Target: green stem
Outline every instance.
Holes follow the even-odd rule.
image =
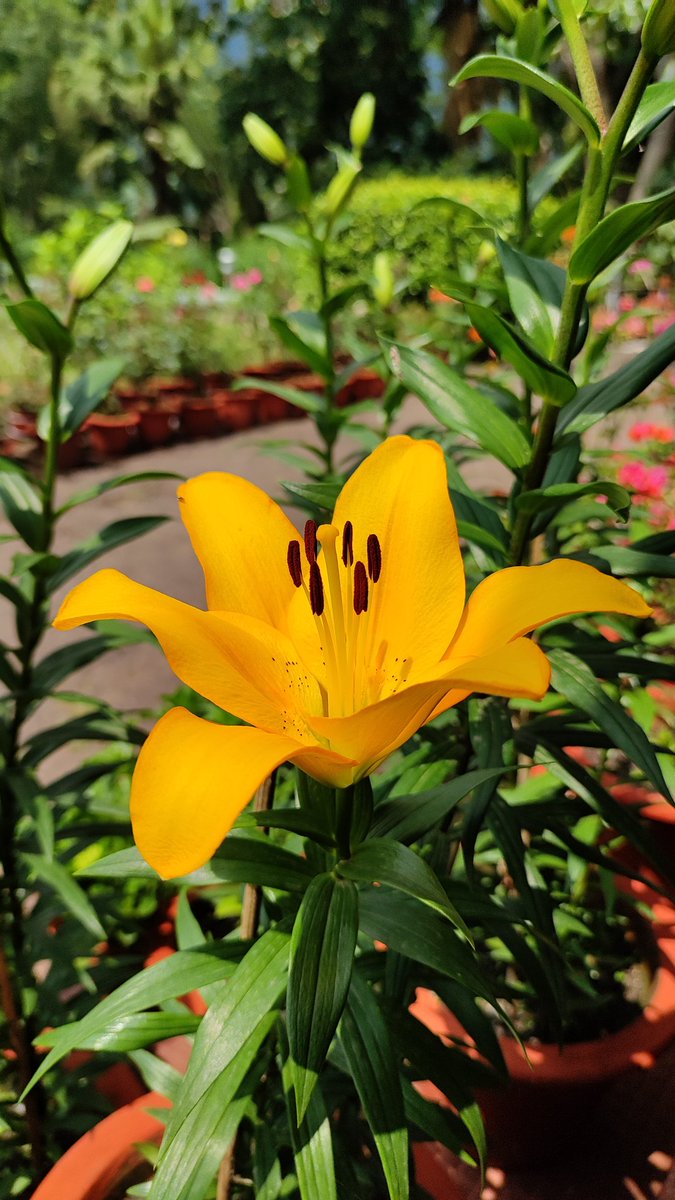
[[[333,420],[335,405],[335,372],[334,355],[335,351],[334,334],[331,316],[325,312],[325,307],[330,297],[325,249],[325,242],[321,242],[317,257],[321,307],[324,312],[323,320],[327,366],[325,397],[325,412],[326,424],[322,432],[325,449],[326,475],[332,475],[334,467],[333,452],[337,432]]]
[[[354,791],[353,787],[336,789],[336,840],[338,856],[342,859],[348,859],[351,855],[351,833]]]
[[[529,177],[528,160],[525,154],[515,153],[515,168],[518,196],[517,240],[519,245],[523,244],[528,233],[529,219],[529,210],[528,187]]]
[[[583,101],[595,119],[603,134],[607,126],[607,119],[600,94],[596,75],[573,0],[556,0],[559,19],[562,26],[574,66],[579,88]]]
[[[12,271],[19,287],[27,298],[33,298],[33,292],[24,273],[22,266],[7,236],[4,224],[4,214],[0,206],[0,249]]]

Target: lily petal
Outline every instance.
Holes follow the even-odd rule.
[[[582,612],[617,612],[640,617],[648,617],[651,610],[634,589],[586,564],[567,559],[558,559],[541,566],[508,568],[489,576],[478,585],[470,598],[457,634],[444,657],[453,660],[482,656],[492,649],[509,642],[554,619]]]
[[[290,738],[246,727],[220,726],[197,717],[182,708],[175,708],[165,715],[151,732],[141,750],[133,776],[131,795],[131,814],[134,837],[142,856],[165,878],[184,875],[204,864],[214,853],[257,788],[270,772],[298,749],[298,744]]]
[[[321,704],[318,685],[301,667],[289,639],[263,622],[237,614],[207,613],[133,581],[118,571],[107,569],[97,573],[76,587],[66,598],[54,622],[56,628],[67,629],[99,619],[122,619],[138,621],[148,626],[158,639],[172,669],[179,678],[211,701],[248,722],[274,732],[288,733],[299,741],[315,741],[305,726],[301,714],[305,706],[320,710]]]
[[[457,665],[445,662],[424,673],[425,677],[403,687],[399,692],[345,717],[311,718],[311,727],[319,737],[326,738],[332,750],[360,763],[359,776],[368,773],[405,742],[422,725],[472,692],[540,699],[549,687],[551,670],[547,658],[537,645],[528,639],[522,638],[484,657]]]
[[[352,521],[355,559],[367,563],[367,537],[374,533],[379,538],[382,554],[382,572],[377,584],[371,588],[368,617],[372,657],[383,642],[387,646],[387,660],[407,656],[419,667],[439,661],[458,625],[465,599],[465,580],[454,515],[449,497],[446,468],[442,450],[434,443],[401,436],[388,439],[363,462],[346,483],[336,504],[333,523],[342,531],[346,520]]]
[[[249,614],[281,629],[286,629],[286,614],[295,590],[287,565],[288,541],[298,539],[299,534],[278,505],[261,489],[243,478],[227,473],[209,472],[183,483],[177,491],[182,517],[205,576],[208,609]]]

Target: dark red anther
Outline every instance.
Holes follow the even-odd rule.
[[[302,570],[300,542],[293,540],[288,543],[287,562],[290,575],[295,586],[299,588],[302,584]]]
[[[324,591],[322,577],[318,563],[315,561],[310,564],[309,587],[311,608],[313,613],[318,616],[322,616],[324,609]]]
[[[354,571],[354,595],[353,600],[355,613],[358,615],[367,611],[368,605],[368,580],[364,564],[360,560],[355,564]]]
[[[367,539],[367,550],[368,574],[373,583],[376,583],[380,577],[382,566],[382,554],[379,540],[376,534],[370,534]]]
[[[317,523],[313,520],[309,520],[305,523],[304,532],[304,543],[307,560],[310,565],[316,562],[317,554]]]
[[[353,545],[353,526],[351,521],[346,521],[343,531],[342,544],[342,561],[345,566],[351,566],[354,560]]]

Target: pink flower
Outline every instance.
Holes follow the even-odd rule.
[[[627,318],[622,327],[623,333],[629,337],[636,338],[644,338],[648,332],[648,327],[645,318],[637,315],[634,315]]]
[[[150,293],[154,291],[156,286],[154,280],[149,276],[141,276],[136,279],[135,284],[136,290],[141,293]]]
[[[253,268],[249,271],[232,275],[230,282],[231,286],[236,290],[243,292],[247,292],[254,286],[262,282],[263,276],[259,269]]]
[[[654,333],[658,335],[667,331],[675,322],[675,313],[654,322]]]
[[[619,300],[619,311],[626,312],[633,310],[636,306],[636,300],[634,297],[627,295],[622,295]]]
[[[649,260],[645,258],[641,258],[634,261],[628,268],[628,273],[632,275],[637,275],[652,271],[654,268],[654,264]]]
[[[632,441],[638,442],[645,441],[654,441],[667,444],[675,440],[675,427],[647,422],[636,422],[629,431],[629,435]]]
[[[254,286],[260,284],[263,280],[263,276],[261,271],[257,268],[252,268],[248,273],[249,283]]]
[[[217,296],[219,289],[215,283],[207,280],[207,281],[200,285],[200,295],[207,300],[213,299]]]
[[[622,485],[630,488],[642,496],[659,499],[663,497],[668,481],[668,469],[664,466],[657,466],[649,467],[639,462],[631,462],[623,465],[620,469],[618,475],[619,481]]]

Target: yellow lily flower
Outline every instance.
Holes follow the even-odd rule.
[[[307,524],[302,537],[281,509],[263,491],[238,476],[207,472],[178,488],[182,516],[205,575],[208,611],[203,611],[137,583],[115,570],[102,570],[75,588],[66,598],[53,624],[64,630],[95,620],[117,618],[142,622],[154,632],[176,676],[200,694],[246,722],[246,726],[218,726],[177,707],[159,720],[140,752],[132,783],[131,812],[135,839],[143,856],[164,878],[185,874],[209,860],[262,780],[279,764],[289,760],[324,784],[344,788],[372,772],[428,720],[472,692],[539,699],[549,687],[550,667],[541,649],[524,635],[552,619],[584,611],[620,612],[644,618],[650,611],[636,591],[587,565],[568,560],[502,570],[480,583],[465,606],[464,572],[442,451],[435,443],[394,436],[373,452],[348,480],[337,501],[332,525]]]

